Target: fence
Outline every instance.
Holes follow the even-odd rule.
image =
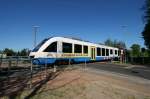
[[[10,57],[2,58],[1,56],[0,61],[0,68],[14,67],[22,67],[26,66],[26,67],[31,65],[29,64],[31,59],[30,58],[30,57],[19,56],[15,57],[17,56],[12,56]]]
[[[16,93],[25,88],[34,88],[32,87],[36,86],[42,82],[49,77],[52,77],[52,73],[53,75],[55,70],[56,73],[56,68],[53,69],[47,66],[47,64],[44,65],[46,66],[42,66],[34,65],[32,63],[32,59],[30,57],[18,56],[11,56],[13,57],[8,57],[2,58],[1,56],[0,61],[0,93],[0,97],[6,95],[8,95],[12,93]]]
[[[135,64],[146,64],[144,65],[150,64],[150,57],[127,57],[127,62],[129,62]]]

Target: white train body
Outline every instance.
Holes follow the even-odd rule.
[[[69,60],[75,62],[93,61],[110,60],[108,59],[118,58],[119,56],[119,49],[117,48],[107,46],[99,44],[97,44],[85,41],[70,38],[62,37],[51,37],[53,38],[49,38],[42,41],[38,46],[34,48],[30,54],[34,61],[32,62],[35,64],[42,64],[40,65],[46,64],[44,63],[50,64],[54,63],[58,61],[62,61]]]

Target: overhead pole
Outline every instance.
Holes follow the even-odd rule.
[[[126,51],[127,50],[123,49],[123,54],[121,55],[122,61],[122,62],[126,63],[127,62],[127,58],[128,58],[126,55]],[[127,30],[128,26],[127,25],[123,25],[121,26],[122,28],[124,33],[128,36],[131,34],[128,33],[127,35]]]
[[[36,38],[37,34],[37,28],[38,30],[39,26],[34,26],[36,25],[32,26],[33,27],[33,31],[34,37],[33,47],[36,47],[36,43],[37,37]],[[30,77],[31,75],[30,84],[30,88],[32,88],[32,80],[33,68],[33,62],[32,64],[33,60],[31,59],[30,69],[31,73]]]
[[[37,29],[41,26],[33,26],[33,30],[34,38],[34,45],[32,46],[36,47],[37,39]]]

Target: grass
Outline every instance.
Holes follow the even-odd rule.
[[[80,85],[68,85],[57,89],[51,90],[42,90],[42,89],[38,92],[37,93],[34,97],[31,97],[31,99],[42,99],[44,96],[44,99],[72,99],[72,98],[77,96],[81,94],[83,94],[81,93],[85,90],[85,86],[78,84]],[[26,92],[24,92],[21,97],[20,99],[23,99],[24,96],[26,96]]]
[[[150,97],[148,96],[143,99],[150,99]]]
[[[150,97],[146,96],[143,95],[142,98],[138,98],[138,95],[133,93],[128,92],[127,90],[119,89],[114,87],[109,83],[104,82],[100,82],[100,80],[96,81],[90,81],[80,82],[80,78],[79,80],[76,80],[63,86],[59,85],[60,86],[52,86],[47,84],[49,83],[44,84],[30,99],[64,99],[96,99],[107,98],[105,97],[112,99],[150,99]],[[23,99],[28,96],[32,93],[33,89],[25,89],[22,93],[15,97],[14,99]],[[65,67],[63,72],[68,71],[72,73],[73,70],[79,68],[77,67],[74,66],[70,67]],[[6,97],[0,98],[1,99],[11,99],[9,97],[5,96]],[[93,96],[95,95],[99,97],[97,97]],[[55,83],[57,83],[56,81]],[[56,88],[53,88],[54,87]],[[91,97],[88,97],[89,96]]]

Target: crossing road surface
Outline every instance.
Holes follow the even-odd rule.
[[[107,63],[100,63],[96,62],[98,63],[88,63],[87,66],[89,68],[100,70],[101,70],[117,73],[122,74],[135,76],[150,80],[150,67],[135,65],[126,65],[128,64],[124,65],[122,65]]]

